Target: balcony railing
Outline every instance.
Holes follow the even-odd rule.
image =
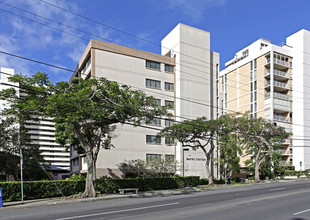
[[[282,153],[280,154],[285,155],[289,154],[289,151],[287,150],[281,149],[276,150],[277,153]]]
[[[288,95],[280,93],[274,92],[273,95],[274,93],[274,98],[276,98],[284,100],[291,101],[292,99],[292,97]],[[270,93],[266,93],[265,95],[265,99],[271,98],[270,97]]]
[[[288,118],[284,116],[280,115],[274,115],[274,120],[285,122],[291,122],[291,118]]]
[[[291,84],[289,83],[285,83],[278,81],[274,80],[274,86],[282,88],[289,89],[291,88]],[[267,83],[265,83],[265,87],[271,86],[270,85],[270,81],[267,81]]]
[[[290,88],[290,83],[288,84],[274,80],[274,86],[275,86],[283,88]]]
[[[273,71],[274,75],[280,76],[283,77],[290,78],[290,74],[286,72],[279,70],[274,69]],[[271,72],[270,69],[268,69],[265,74],[266,75],[270,75]]]
[[[274,63],[284,66],[289,67],[291,67],[291,62],[275,58],[273,60]],[[270,57],[266,58],[265,64],[266,64],[270,63]]]
[[[272,59],[274,60],[274,63],[281,64],[279,65],[290,67],[290,62],[289,61],[281,60],[276,58]]]
[[[292,162],[288,161],[280,161],[280,163],[278,164],[285,166],[291,166],[292,164]]]

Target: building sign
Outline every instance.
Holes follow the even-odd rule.
[[[206,159],[204,158],[186,158],[187,161],[206,161]]]

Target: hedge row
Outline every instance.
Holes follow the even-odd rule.
[[[152,177],[148,178],[119,179],[103,178],[95,180],[94,183],[96,192],[101,193],[117,193],[119,188],[133,188],[131,187],[139,188],[140,191],[158,190],[165,189],[174,189],[186,187],[191,186],[196,186],[200,184],[199,177],[157,177],[153,178]],[[68,196],[84,192],[85,186],[85,181],[67,181],[26,181],[23,183],[24,195],[24,200],[31,199],[36,199],[45,198],[58,197],[63,195]],[[3,191],[3,201],[14,201],[21,200],[21,186],[20,182],[0,182],[0,187]],[[62,194],[58,191],[60,190]]]
[[[23,191],[25,200],[30,199],[38,199],[43,198],[58,197],[63,195],[67,196],[84,192],[85,186],[85,181],[67,181],[63,180],[61,181],[27,181],[23,182]],[[21,200],[21,182],[0,182],[0,187],[3,191],[3,201],[14,201]],[[62,194],[58,191],[61,190]]]
[[[297,176],[299,178],[301,176],[305,175],[306,177],[310,177],[310,170],[308,169],[304,171],[302,171],[288,170],[284,171],[284,176]]]
[[[186,187],[191,186],[196,186],[200,184],[199,177],[195,176],[191,176],[189,177],[151,177],[143,178],[119,179],[103,178],[95,180],[95,190],[100,193],[114,193],[118,192],[118,189],[127,188],[133,188],[131,187],[139,188],[140,191],[158,190],[167,189],[174,189]]]

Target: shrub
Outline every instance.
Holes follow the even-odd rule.
[[[139,188],[140,191],[156,190],[169,189],[174,189],[186,187],[191,186],[195,186],[199,185],[199,177],[195,176],[191,176],[187,177],[154,177],[138,178],[116,179],[109,178],[105,177],[95,180],[95,188],[97,192],[104,193],[117,193],[118,189],[125,188],[133,188],[131,187]]]
[[[214,184],[225,184],[225,179],[213,179]]]
[[[71,181],[85,181],[86,179],[85,175],[81,174],[73,174],[73,175],[66,179],[66,180]]]
[[[285,176],[297,176],[299,178],[303,173],[304,175],[304,171],[300,171],[290,170],[286,170],[284,173]]]
[[[80,193],[84,191],[85,187],[85,181],[24,181],[23,184],[24,198],[25,200],[30,199],[38,199],[43,198],[56,197],[64,195],[67,196]],[[3,201],[12,201],[21,200],[21,182],[0,182],[0,188],[3,189]],[[57,186],[59,189],[58,191]]]
[[[177,163],[174,161],[170,161],[154,160],[146,161],[138,159],[139,160],[134,160],[126,161],[122,163],[118,164],[119,169],[121,170],[124,175],[125,178],[129,178],[148,177],[169,177],[174,175],[176,170]]]
[[[304,171],[304,175],[308,178],[310,177],[310,169],[308,169]]]
[[[117,179],[107,178],[109,177],[103,177],[94,181],[95,186],[95,190],[100,193],[117,193],[119,188],[139,188],[140,191],[157,190],[170,189],[174,189],[186,187],[191,186],[196,186],[202,183],[197,176],[193,176],[183,177],[175,176],[173,177],[155,177],[139,178]],[[82,193],[85,188],[85,181],[65,180],[59,181],[25,181],[23,185],[24,187],[24,199],[36,199],[54,197],[62,196],[62,194],[66,196]],[[12,201],[21,200],[21,186],[20,182],[0,182],[0,188],[3,189],[3,201]],[[206,178],[202,181],[206,182]],[[60,191],[56,188],[58,187]]]
[[[201,178],[199,184],[200,185],[208,185],[209,183],[208,179],[204,178]]]
[[[246,179],[253,181],[251,180],[255,180],[255,177],[253,176],[251,176]]]

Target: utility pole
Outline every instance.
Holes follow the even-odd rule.
[[[21,195],[22,203],[24,202],[23,199],[23,159],[22,148],[20,148],[20,168],[21,182]]]

